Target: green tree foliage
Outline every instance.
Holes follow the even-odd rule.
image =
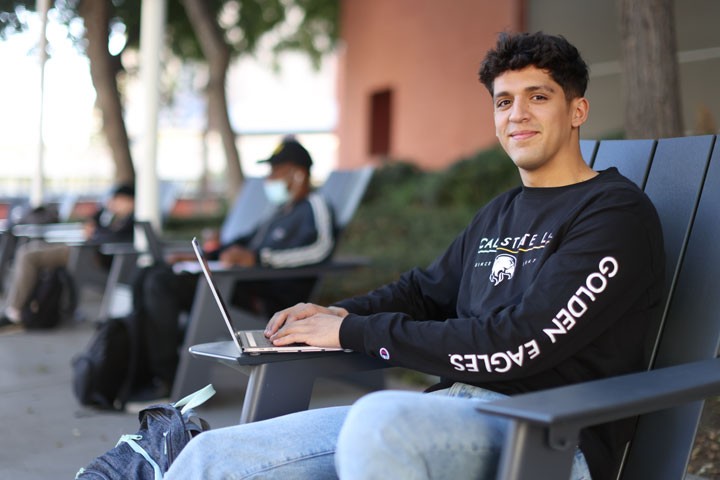
[[[323,56],[334,48],[338,35],[339,0],[202,0],[223,31],[225,39],[236,55],[254,54],[260,38],[280,25],[290,16],[294,18],[293,28],[280,33],[273,49],[278,53],[291,50],[307,53],[316,66]],[[200,60],[204,58],[197,39],[180,1],[167,1],[167,27],[168,47],[180,58],[190,60]],[[110,30],[119,29],[126,37],[126,48],[138,49],[140,39],[140,15],[142,0],[112,0],[114,14],[110,21]],[[5,39],[8,34],[17,33],[27,29],[27,17],[35,12],[36,0],[0,0],[0,38]],[[84,0],[55,0],[52,4],[53,13],[59,21],[66,24],[81,21],[78,15],[79,4]],[[83,52],[84,42],[77,29],[70,29],[69,35]]]
[[[220,133],[227,160],[228,197],[232,198],[240,187],[243,178],[236,144],[236,135],[230,124],[225,93],[225,77],[231,58],[253,54],[264,35],[272,34],[275,53],[292,49],[307,53],[315,65],[319,65],[320,58],[334,47],[337,37],[339,0],[181,0],[167,2],[166,39],[173,54],[184,60],[201,60],[208,65],[209,79],[205,91],[208,101],[208,128],[216,129]],[[52,7],[52,17],[69,26],[85,25],[89,28],[68,28],[68,34],[82,52],[87,54],[91,64],[91,76],[98,95],[98,106],[103,115],[103,130],[113,156],[118,180],[131,181],[134,174],[128,139],[122,115],[122,100],[117,77],[124,71],[121,54],[112,55],[108,50],[108,40],[112,33],[125,35],[125,49],[139,49],[141,0],[56,0]],[[0,0],[0,37],[26,28],[28,16],[36,7],[35,0]]]

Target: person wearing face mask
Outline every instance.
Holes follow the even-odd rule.
[[[277,147],[269,158],[259,162],[269,164],[271,170],[264,183],[264,190],[269,201],[275,205],[275,211],[251,233],[206,252],[207,258],[219,260],[227,267],[244,267],[293,268],[318,264],[328,259],[335,247],[335,229],[333,212],[321,195],[312,191],[310,182],[311,156],[297,140],[287,136]],[[140,315],[151,382],[134,396],[139,400],[165,398],[172,386],[178,361],[178,348],[182,343],[183,332],[179,326],[180,313],[191,309],[198,278],[198,274],[182,273],[176,274],[168,264],[142,269],[133,284],[134,315]],[[243,282],[238,284],[232,297],[232,304],[255,314],[268,316],[279,309],[307,300],[315,282],[314,277],[301,279]],[[177,256],[167,260],[170,264],[186,258]]]
[[[320,195],[311,192],[310,179],[311,157],[305,148],[293,138],[286,138],[275,150],[270,158],[260,161],[271,165],[271,171],[264,183],[264,190],[268,200],[278,208],[268,221],[248,236],[236,239],[227,246],[221,246],[217,252],[219,260],[226,265],[250,266],[261,265],[271,267],[294,267],[317,263],[327,258],[334,243],[329,208]]]

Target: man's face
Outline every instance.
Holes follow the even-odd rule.
[[[266,194],[275,199],[273,203],[283,204],[290,200],[296,201],[305,195],[305,190],[303,189],[304,183],[307,178],[307,174],[302,168],[290,163],[284,163],[273,165],[270,173],[266,179],[266,188],[271,188],[271,191],[266,191]],[[278,182],[284,183],[285,189],[284,193],[275,192],[277,185],[271,185]]]
[[[561,86],[553,80],[546,71],[531,66],[520,70],[510,70],[497,77],[494,82],[494,118],[497,136],[502,146],[519,169],[525,185],[546,186],[548,179],[551,183],[563,169],[569,168],[576,160],[574,153],[578,138],[576,129],[585,121],[587,113],[587,101],[583,98],[577,98],[568,102]]]
[[[134,209],[134,197],[122,194],[112,196],[107,206],[108,210],[119,216],[124,217],[129,215],[133,213]]]
[[[295,173],[297,169],[297,167],[290,163],[283,163],[281,164],[274,165],[271,167],[271,171],[267,178],[270,180],[283,180],[289,184],[291,179]]]

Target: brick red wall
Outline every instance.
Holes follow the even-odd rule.
[[[340,112],[338,128],[340,166],[347,168],[381,160],[383,156],[370,154],[371,96],[389,89],[392,98],[389,131],[389,158],[411,161],[426,169],[442,168],[459,158],[495,143],[490,97],[477,78],[479,64],[487,49],[493,45],[498,32],[505,30],[519,31],[524,23],[523,0],[341,0],[341,44],[338,83]]]

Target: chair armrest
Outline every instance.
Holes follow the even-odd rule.
[[[100,243],[100,249],[101,253],[111,255],[127,255],[132,254],[147,253],[147,251],[139,252],[135,247],[133,242],[117,242],[107,243]],[[186,242],[172,241],[174,242],[162,242],[162,249],[165,253],[186,252],[192,253],[192,250],[187,247]]]
[[[121,243],[104,243],[99,246],[100,253],[108,255],[137,255],[138,251],[137,250],[132,242],[123,242]]]
[[[329,377],[390,367],[388,363],[356,352],[328,352],[282,353],[255,355],[242,355],[232,341],[225,341],[195,345],[189,348],[191,355],[200,358],[210,358],[249,375],[248,384],[243,403],[240,423],[248,423],[308,409],[315,380],[321,377]]]
[[[236,280],[240,281],[251,280],[280,279],[309,277],[333,273],[340,273],[351,270],[368,266],[370,262],[369,258],[365,257],[353,256],[355,257],[337,257],[324,263],[309,266],[292,268],[266,268],[268,267],[234,268],[213,270],[213,274],[222,275],[230,275]]]
[[[12,228],[12,232],[16,237],[36,238],[40,238],[49,242],[78,243],[84,241],[84,232],[82,223],[76,222],[70,223],[40,224],[20,224],[16,225]]]
[[[720,359],[717,358],[615,377],[511,397],[477,406],[478,411],[502,416],[516,420],[550,427],[571,427],[581,428],[643,414],[702,399],[720,392]]]
[[[311,352],[289,353],[267,353],[254,355],[244,354],[238,351],[237,347],[231,340],[194,345],[189,348],[190,353],[197,358],[208,358],[220,361],[229,365],[250,366],[272,363],[279,363],[308,360],[318,358],[342,361],[349,359],[358,366],[368,367],[368,369],[385,368],[390,367],[387,363],[356,352],[346,351]]]
[[[553,472],[548,478],[563,478],[569,475],[573,451],[578,442],[580,429],[590,426],[653,412],[701,400],[709,396],[720,393],[720,358],[700,361],[526,394],[478,405],[477,410],[483,413],[502,416],[511,420],[512,426],[503,454],[500,478],[521,479],[531,479],[536,471]]]
[[[370,260],[366,257],[355,256],[351,257],[337,257],[325,263],[301,267],[291,268],[245,267],[221,267],[214,263],[210,267],[214,278],[230,277],[235,281],[249,281],[283,279],[310,277],[333,273],[341,273],[346,271],[364,267],[370,265]],[[186,271],[193,273],[200,273],[200,266],[195,262],[185,262]]]
[[[188,349],[194,345],[230,338],[207,282],[201,278],[197,287],[189,320],[173,389],[173,396],[179,397],[196,390],[197,384],[204,381],[206,367],[194,360]],[[332,261],[317,265],[295,268],[274,269],[261,267],[220,269],[212,268],[215,285],[223,297],[229,298],[235,283],[261,281],[312,278],[347,271],[365,266],[369,263],[367,259],[359,257],[336,257]],[[237,324],[235,328],[262,328],[267,319],[251,318],[243,314],[242,324]],[[190,262],[189,266],[199,266],[198,262]]]

